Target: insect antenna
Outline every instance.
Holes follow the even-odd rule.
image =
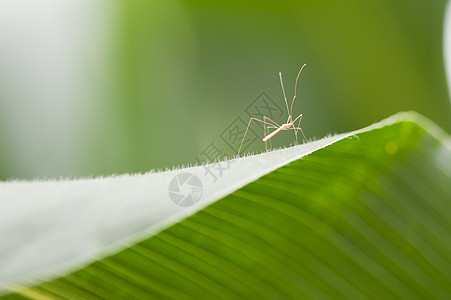
[[[298,81],[301,73],[303,69],[306,65],[305,63],[301,68],[296,78],[295,84],[294,95],[291,105],[289,113],[289,116],[292,116],[293,106],[293,105],[296,97]]]
[[[283,73],[279,72],[279,76],[282,89],[284,98],[286,105],[288,115],[288,119],[287,122],[289,121],[291,116],[290,113],[288,105],[286,96],[284,87],[283,83],[282,74]]]

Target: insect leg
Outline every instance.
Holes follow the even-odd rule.
[[[270,126],[274,126],[274,125],[265,121],[258,119],[254,117],[251,117],[248,124],[244,135],[239,148],[237,156],[238,155],[239,155],[244,142],[246,136],[252,121],[257,121]]]

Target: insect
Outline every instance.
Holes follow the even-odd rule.
[[[289,107],[284,88],[282,76],[281,72],[279,72],[279,76],[287,111],[288,117],[286,123],[279,125],[278,123],[266,116],[263,116],[263,120],[253,117],[250,118],[248,125],[245,132],[238,151],[238,155],[239,155],[248,131],[252,121],[256,121],[262,123],[264,127],[264,138],[262,139],[265,144],[265,148],[267,151],[267,141],[269,141],[272,150],[271,138],[281,131],[286,130],[294,130],[296,141],[298,141],[298,132],[300,131],[302,135],[305,142],[307,142],[307,140],[300,125],[302,118],[303,114],[298,115],[294,120],[293,117],[293,105],[296,98],[296,94],[299,76],[306,65],[305,63],[301,68],[296,78],[294,92],[294,96]],[[295,122],[299,120],[297,126],[295,126]],[[271,132],[269,131],[272,129],[276,129]]]

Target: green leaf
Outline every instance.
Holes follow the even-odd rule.
[[[230,166],[214,183],[206,176],[204,166],[151,174],[86,180],[41,182],[10,182],[0,184],[0,198],[6,210],[0,233],[3,238],[0,247],[0,284],[4,292],[15,292],[5,298],[130,299],[279,298],[288,299],[445,299],[451,297],[451,188],[451,142],[448,136],[428,120],[414,113],[402,113],[364,129],[307,144],[230,161]],[[204,194],[198,203],[188,208],[177,207],[168,198],[168,185],[173,176],[185,172],[196,174],[202,181]],[[9,203],[16,201],[22,205],[21,209]],[[33,199],[42,199],[31,206]],[[90,200],[97,205],[89,208]],[[78,223],[70,222],[74,215]],[[52,231],[63,230],[53,236]]]

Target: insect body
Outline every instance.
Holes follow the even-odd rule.
[[[296,93],[298,80],[301,73],[306,64],[304,64],[301,68],[296,78],[294,96],[289,108],[285,92],[281,73],[279,73],[279,76],[283,93],[287,111],[288,115],[288,118],[285,124],[280,125],[276,122],[266,116],[263,116],[263,120],[253,117],[250,118],[249,122],[244,135],[238,151],[238,156],[240,152],[244,142],[246,135],[253,120],[262,123],[264,127],[264,138],[262,139],[265,143],[265,147],[267,150],[267,146],[266,142],[269,141],[272,149],[272,147],[270,139],[274,136],[281,131],[286,130],[294,130],[296,141],[298,141],[298,132],[300,131],[303,137],[304,141],[308,142],[300,125],[302,118],[303,114],[298,115],[294,120],[292,114],[294,101],[296,98]],[[276,129],[273,131],[269,133],[270,129]],[[299,120],[297,127],[295,122]]]
[[[285,123],[287,124],[283,124],[278,128],[271,133],[264,137],[263,140],[265,142],[272,138],[275,135],[282,130],[285,130],[289,128],[294,123]]]

